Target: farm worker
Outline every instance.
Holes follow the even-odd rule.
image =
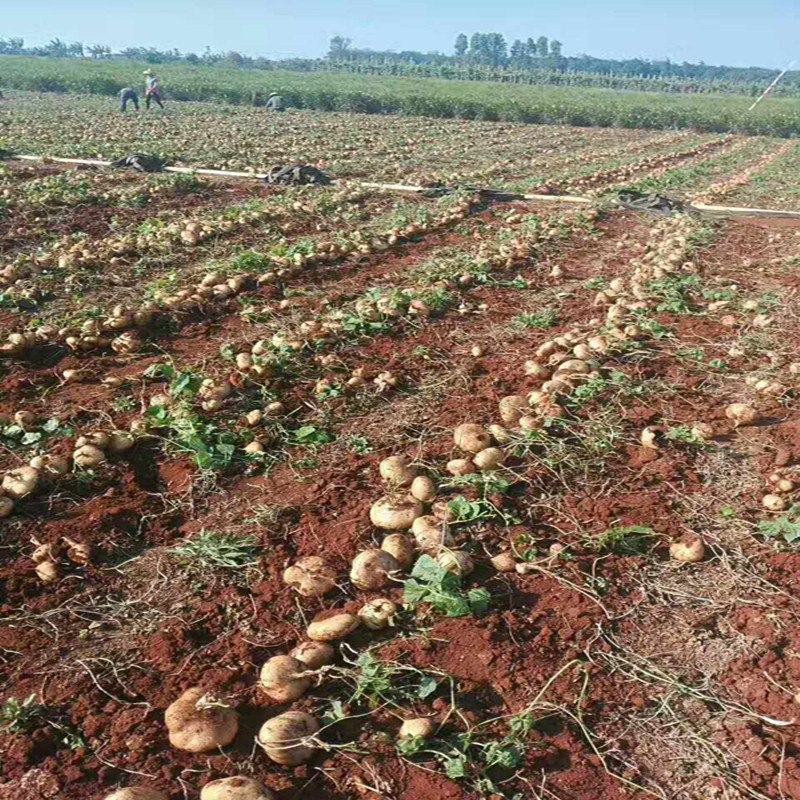
[[[143,73],[146,77],[145,102],[146,107],[148,110],[153,99],[163,109],[164,107],[162,101],[160,81],[156,75],[149,69]]]
[[[121,109],[124,113],[126,111],[128,102],[132,102],[137,112],[139,109],[139,99],[135,90],[129,86],[120,90]]]
[[[272,92],[269,96],[267,100],[266,107],[268,110],[281,111],[285,110],[284,100],[282,96],[277,93]]]

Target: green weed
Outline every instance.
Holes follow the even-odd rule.
[[[248,567],[256,564],[260,549],[258,538],[254,536],[237,537],[229,534],[221,534],[214,532],[202,532],[179,547],[172,548],[169,552],[204,566],[237,569]]]
[[[404,583],[404,603],[413,609],[422,603],[430,604],[433,608],[449,617],[460,617],[483,612],[488,608],[490,596],[486,589],[471,589],[465,592],[461,587],[461,577],[443,568],[430,555],[422,555],[415,564],[411,573],[411,578]]]

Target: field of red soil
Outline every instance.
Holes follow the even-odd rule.
[[[256,779],[282,800],[537,798],[552,800],[800,798],[800,629],[797,624],[800,581],[800,419],[796,403],[800,369],[800,224],[795,220],[724,220],[493,202],[474,195],[402,198],[347,187],[271,189],[255,185],[11,166],[2,178],[13,191],[0,234],[0,471],[4,476],[0,531],[0,798],[99,800],[122,786],[148,787],[172,800],[193,799],[213,780],[241,774]],[[395,532],[375,524],[371,511],[384,495],[401,504],[410,488],[381,477],[390,456],[404,456],[411,473],[431,478],[433,492],[400,527],[416,561],[359,589],[349,575],[354,559]],[[333,642],[335,653],[294,700],[284,700],[258,678],[263,664],[309,640],[309,624],[336,611],[360,626]],[[239,723],[231,741],[194,754],[169,743],[165,709],[192,686]],[[310,713],[320,725],[301,764],[276,764],[257,742],[262,724],[288,710]],[[283,580],[286,568],[312,555],[324,558],[335,577],[324,594],[304,597]],[[389,626],[372,629],[364,605],[378,597],[395,603]],[[433,723],[425,736],[401,736],[402,722],[422,717]],[[642,161],[637,178],[696,155]],[[424,511],[439,543],[407,529]],[[458,431],[463,424],[479,425],[483,447],[471,447]],[[593,188],[629,175],[605,170],[584,180]]]

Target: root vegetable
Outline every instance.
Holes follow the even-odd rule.
[[[505,425],[516,426],[522,416],[529,414],[530,410],[526,398],[521,395],[510,395],[500,400],[499,407],[499,412],[502,420]],[[489,442],[478,449],[484,449],[489,446]],[[479,450],[474,450],[470,452],[479,452]]]
[[[259,730],[257,741],[270,759],[276,763],[288,766],[297,766],[307,761],[313,756],[315,748],[308,740],[320,729],[314,716],[298,711],[288,711],[269,720]]]
[[[560,373],[568,373],[585,374],[590,371],[589,365],[584,361],[580,359],[569,359],[558,365],[557,372]]]
[[[204,786],[200,794],[200,800],[276,800],[276,795],[257,780],[243,776],[234,776],[213,781]]]
[[[500,444],[507,444],[513,439],[511,432],[509,431],[503,426],[496,424],[492,424],[488,429],[493,438]]]
[[[422,503],[430,503],[436,498],[436,485],[430,477],[426,476],[417,476],[412,482],[410,492],[412,497]]]
[[[18,500],[23,498],[35,491],[39,482],[39,471],[32,467],[28,466],[24,466],[15,469],[9,472],[4,476],[2,484],[2,490],[7,496],[13,500]]]
[[[110,435],[107,447],[108,451],[114,454],[120,454],[132,449],[135,444],[135,438],[130,434],[122,432],[115,432]]]
[[[726,417],[734,422],[735,427],[750,425],[754,423],[758,417],[757,412],[752,407],[742,403],[734,403],[727,406],[725,413]]]
[[[767,510],[773,512],[779,512],[785,510],[786,506],[786,502],[784,498],[777,494],[766,494],[762,500],[762,506]]]
[[[602,336],[592,336],[587,341],[587,346],[593,351],[601,353],[606,353],[609,348],[606,338]]]
[[[791,492],[794,490],[795,486],[794,482],[788,479],[784,478],[780,478],[774,482],[774,489],[776,493],[780,493],[782,494]]]
[[[427,718],[415,718],[404,721],[400,728],[399,735],[401,738],[410,737],[427,739],[434,735],[435,725],[431,719]]]
[[[659,433],[658,429],[652,426],[649,426],[642,430],[640,438],[641,443],[644,448],[657,450],[658,448],[657,438]]]
[[[106,457],[104,451],[94,445],[86,444],[77,448],[73,453],[73,461],[76,466],[80,468],[90,468],[98,466],[106,461]]]
[[[408,465],[408,458],[402,455],[389,457],[380,462],[379,469],[381,477],[389,484],[395,486],[406,486],[412,484],[418,472]]]
[[[715,434],[713,426],[707,423],[699,422],[701,423],[695,423],[692,428],[692,432],[694,436],[703,440],[704,441],[711,441],[714,437]]]
[[[308,638],[314,641],[329,642],[344,638],[354,632],[360,626],[361,619],[357,616],[343,611],[321,619],[316,619],[311,622],[307,629]]]
[[[476,453],[491,445],[491,437],[480,425],[465,423],[454,429],[454,439],[455,445],[466,452]]]
[[[67,556],[71,561],[80,565],[85,565],[89,563],[91,556],[91,546],[85,543],[77,542],[65,536],[63,540],[68,545]]]
[[[28,465],[49,477],[62,476],[68,473],[70,468],[68,459],[62,456],[46,454],[48,455],[34,457]]]
[[[116,791],[111,794],[105,796],[104,800],[168,800],[168,796],[163,792],[142,787],[127,787]]]
[[[474,562],[470,555],[464,551],[456,550],[443,550],[437,557],[437,561],[440,566],[449,572],[462,576],[469,574],[474,570]]]
[[[414,558],[414,550],[412,541],[406,534],[391,534],[385,537],[380,548],[394,557],[398,563],[401,569],[407,569],[412,565]]]
[[[15,413],[13,419],[16,424],[24,429],[33,426],[36,422],[37,417],[33,412],[25,410],[20,410]]]
[[[513,554],[509,551],[503,551],[492,558],[491,561],[492,566],[499,572],[513,572],[516,566],[516,562]]]
[[[326,665],[330,664],[334,657],[335,653],[333,646],[324,642],[320,642],[308,641],[299,645],[290,652],[290,656],[298,661],[303,663],[309,669],[316,670]]]
[[[705,554],[705,546],[701,538],[697,536],[688,536],[670,545],[670,556],[676,561],[688,563],[693,563],[701,561]]]
[[[283,581],[295,589],[301,595],[307,597],[316,597],[321,596],[335,588],[337,574],[335,569],[324,559],[318,556],[310,556],[301,559],[283,572]]]
[[[403,499],[389,496],[385,496],[375,503],[370,510],[370,519],[375,526],[388,530],[406,530],[410,528],[415,520],[424,513],[423,505],[412,499]]]
[[[14,501],[10,497],[0,496],[0,519],[8,517],[13,512],[14,506]]]
[[[470,459],[453,459],[446,464],[446,469],[451,475],[458,476],[463,476],[477,472],[476,466]]]
[[[524,369],[525,374],[539,380],[547,380],[551,374],[551,370],[544,366],[540,362],[533,360],[529,360],[525,362]]]
[[[78,437],[75,443],[75,448],[77,449],[86,445],[90,445],[98,448],[104,450],[109,446],[111,435],[101,431],[96,431],[85,435]]]
[[[40,580],[44,583],[51,583],[57,581],[60,576],[60,569],[57,563],[49,560],[45,560],[36,565],[35,571]]]
[[[390,553],[382,549],[370,549],[357,555],[353,562],[350,574],[350,578],[354,585],[363,590],[372,590],[382,588],[388,584],[391,578],[396,576],[400,569],[400,564]]]
[[[210,694],[200,687],[191,687],[167,708],[165,715],[165,723],[168,730],[170,744],[179,749],[194,753],[209,752],[229,744],[235,737],[238,730],[238,714],[235,710],[220,703]]]
[[[385,598],[378,598],[371,600],[360,609],[359,613],[362,623],[368,628],[372,630],[379,630],[393,624],[394,617],[397,613],[398,608],[396,604],[390,600]]]
[[[291,656],[281,655],[269,659],[261,668],[259,679],[259,684],[270,697],[279,702],[291,702],[298,699],[307,691],[311,684],[310,677],[300,677],[306,670],[306,664]]]
[[[502,466],[505,460],[505,453],[499,448],[495,447],[491,447],[483,450],[476,454],[473,458],[473,462],[479,471],[492,471],[497,469]]]
[[[452,536],[444,528],[439,520],[434,516],[429,515],[417,519],[413,525],[412,529],[418,548],[425,552],[438,553],[441,548],[445,546],[449,546],[453,543]]]

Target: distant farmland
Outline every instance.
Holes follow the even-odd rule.
[[[709,132],[728,132],[787,137],[800,134],[800,98],[771,98],[752,112],[748,112],[751,98],[715,95],[687,95],[536,86],[323,73],[266,72],[218,67],[195,67],[167,64],[157,66],[169,99],[217,101],[234,104],[263,105],[270,91],[280,91],[294,107],[322,110],[548,124],[655,129],[689,128]],[[0,64],[0,87],[42,92],[114,95],[123,87],[140,82],[146,63],[130,61],[96,62],[87,60],[2,57]]]

